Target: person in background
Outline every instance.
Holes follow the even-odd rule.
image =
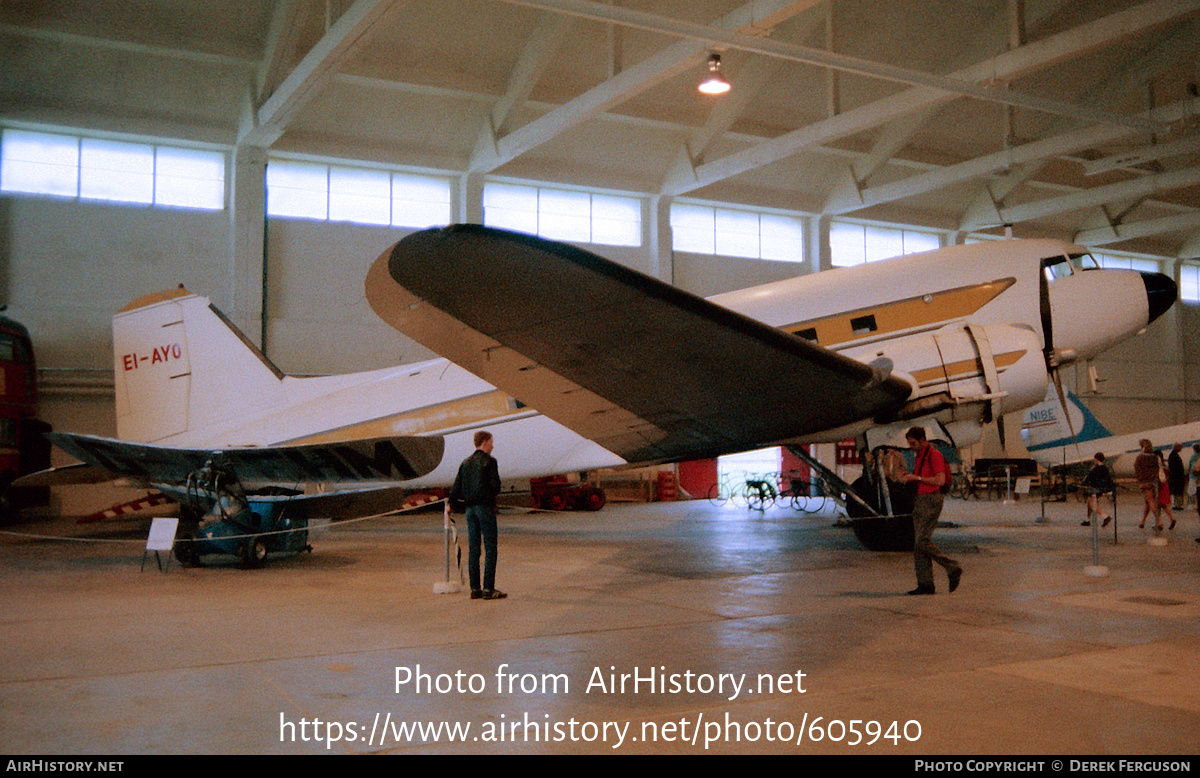
[[[1082,522],[1082,526],[1090,526],[1093,516],[1098,520],[1102,519],[1102,526],[1107,526],[1111,521],[1112,517],[1100,509],[1100,499],[1103,494],[1114,492],[1115,484],[1111,473],[1105,463],[1105,455],[1101,452],[1097,452],[1093,459],[1093,466],[1082,483],[1083,487],[1087,490],[1087,518]]]
[[[1172,497],[1170,492],[1169,479],[1166,462],[1161,451],[1156,451],[1159,462],[1158,507],[1170,522],[1168,529],[1173,530],[1177,523],[1172,511]],[[1163,526],[1160,520],[1155,530],[1162,530]]]
[[[1167,470],[1169,489],[1172,499],[1172,506],[1174,510],[1183,510],[1186,506],[1186,497],[1188,474],[1182,459],[1182,443],[1176,442],[1167,460]]]
[[[1139,528],[1144,529],[1147,517],[1153,512],[1157,530],[1162,528],[1160,512],[1158,501],[1160,458],[1155,454],[1153,445],[1149,439],[1142,439],[1139,443],[1141,450],[1134,463],[1134,475],[1143,496],[1143,515]]]
[[[1196,501],[1198,511],[1200,511],[1200,499],[1197,499],[1197,491],[1200,490],[1200,476],[1198,476],[1197,463],[1200,462],[1200,443],[1196,443],[1192,445],[1193,453],[1186,466],[1186,470],[1189,476],[1189,480],[1187,490],[1188,499]]]

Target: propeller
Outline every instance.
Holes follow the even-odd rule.
[[[1061,368],[1063,364],[1074,361],[1075,353],[1070,350],[1061,351],[1055,348],[1053,334],[1053,322],[1049,291],[1049,278],[1044,266],[1039,279],[1040,311],[1044,341],[1043,351],[1049,376],[1054,384],[1059,402],[1068,427],[1070,438],[1074,441],[1076,435],[1061,377]],[[1003,435],[1001,431],[1001,439],[1003,447]],[[1078,442],[1075,443],[1078,455]]]

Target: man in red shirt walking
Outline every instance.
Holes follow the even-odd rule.
[[[943,495],[942,488],[946,483],[946,469],[944,456],[927,441],[924,429],[918,426],[907,431],[906,438],[908,445],[916,454],[916,461],[912,472],[905,475],[902,480],[917,486],[913,509],[914,541],[914,563],[918,587],[908,592],[909,596],[935,594],[932,562],[936,561],[947,571],[950,592],[956,591],[963,570],[956,561],[942,554],[931,539],[943,506]]]

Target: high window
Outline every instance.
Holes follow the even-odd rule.
[[[797,262],[804,262],[803,243],[803,222],[798,216],[686,203],[675,203],[671,205],[670,216],[674,250],[726,256]]]
[[[225,154],[213,151],[12,129],[5,129],[0,137],[0,191],[169,207],[219,210],[225,206]]]
[[[1180,269],[1180,282],[1179,289],[1180,299],[1185,302],[1196,303],[1200,302],[1200,265],[1190,264],[1184,263]]]
[[[267,167],[267,213],[272,216],[337,221],[386,226],[422,228],[448,224],[451,219],[451,182],[449,178],[367,168],[360,168],[284,160],[270,160]]]
[[[483,194],[484,222],[487,226],[527,233],[554,240],[622,246],[638,246],[642,244],[642,213],[640,200],[632,197],[576,190],[566,190],[493,182],[485,185]]]
[[[1160,263],[1155,260],[1123,255],[1116,255],[1092,251],[1092,254],[1101,268],[1130,269],[1142,272],[1158,273],[1162,270]]]
[[[940,247],[940,240],[936,234],[911,230],[888,228],[845,222],[831,222],[830,229],[831,262],[834,267],[853,266],[912,253],[934,250]]]

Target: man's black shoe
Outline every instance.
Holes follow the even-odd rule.
[[[472,590],[470,594],[470,598],[474,600],[475,599],[479,599],[484,598],[484,592],[481,590]]]
[[[485,590],[482,594],[482,598],[488,600],[507,598],[507,594],[498,590]]]
[[[958,587],[962,574],[961,568],[952,570],[948,573],[949,585],[949,591],[954,592]]]
[[[919,586],[915,589],[906,593],[909,595],[930,595],[935,594],[935,588],[932,586]]]

